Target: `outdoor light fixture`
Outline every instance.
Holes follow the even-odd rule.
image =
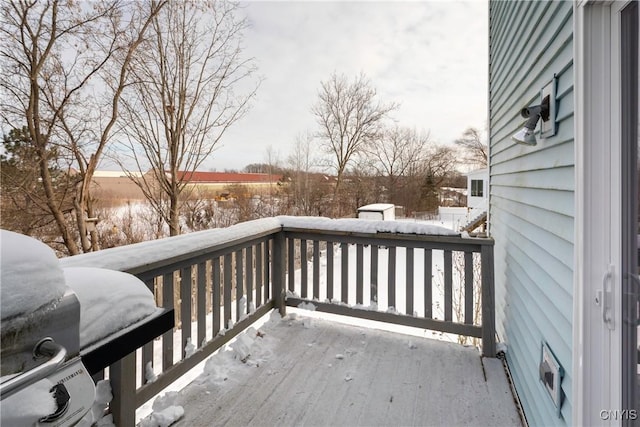
[[[523,108],[520,113],[522,117],[527,119],[525,126],[511,137],[517,143],[532,146],[536,145],[537,141],[535,131],[538,122],[542,119],[540,127],[540,137],[545,138],[552,136],[556,134],[556,126],[555,122],[556,116],[556,85],[557,79],[555,76],[541,91],[541,101],[539,105],[532,106]]]
[[[536,145],[537,141],[535,135],[535,129],[540,118],[544,121],[549,121],[549,95],[543,99],[542,104],[523,108],[520,113],[522,117],[528,119],[523,128],[511,137],[517,143],[533,146]]]

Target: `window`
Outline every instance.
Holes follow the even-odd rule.
[[[482,197],[484,196],[483,187],[483,180],[471,180],[471,196],[474,197]]]

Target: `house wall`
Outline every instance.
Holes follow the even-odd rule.
[[[572,296],[574,237],[573,19],[571,2],[516,2],[490,1],[489,56],[490,188],[490,233],[495,240],[496,294],[497,327],[499,338],[508,345],[507,360],[529,425],[571,425],[572,401]],[[558,104],[558,133],[532,147],[515,144],[510,137],[523,126],[525,120],[519,114],[522,107],[540,103],[540,91],[553,77],[555,73],[558,78],[557,92]],[[565,395],[560,418],[538,377],[542,341],[546,342],[559,360],[565,372],[562,388]]]

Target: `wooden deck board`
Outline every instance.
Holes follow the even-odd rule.
[[[303,321],[299,318],[271,321],[264,329],[267,335],[258,345],[263,348],[256,351],[259,367],[244,365],[225,381],[212,384],[201,378],[181,392],[180,404],[184,405],[185,417],[176,426],[276,426],[361,426],[391,425],[438,426],[479,425],[508,426],[521,425],[500,361],[493,359],[486,370],[488,383],[483,372],[482,360],[477,350],[455,344],[347,325],[316,319]]]

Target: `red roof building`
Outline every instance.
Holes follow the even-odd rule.
[[[215,172],[201,172],[197,171],[193,172],[185,172],[181,171],[177,173],[181,180],[185,180],[192,184],[259,184],[276,183],[283,178],[281,175],[258,173],[237,173]]]

